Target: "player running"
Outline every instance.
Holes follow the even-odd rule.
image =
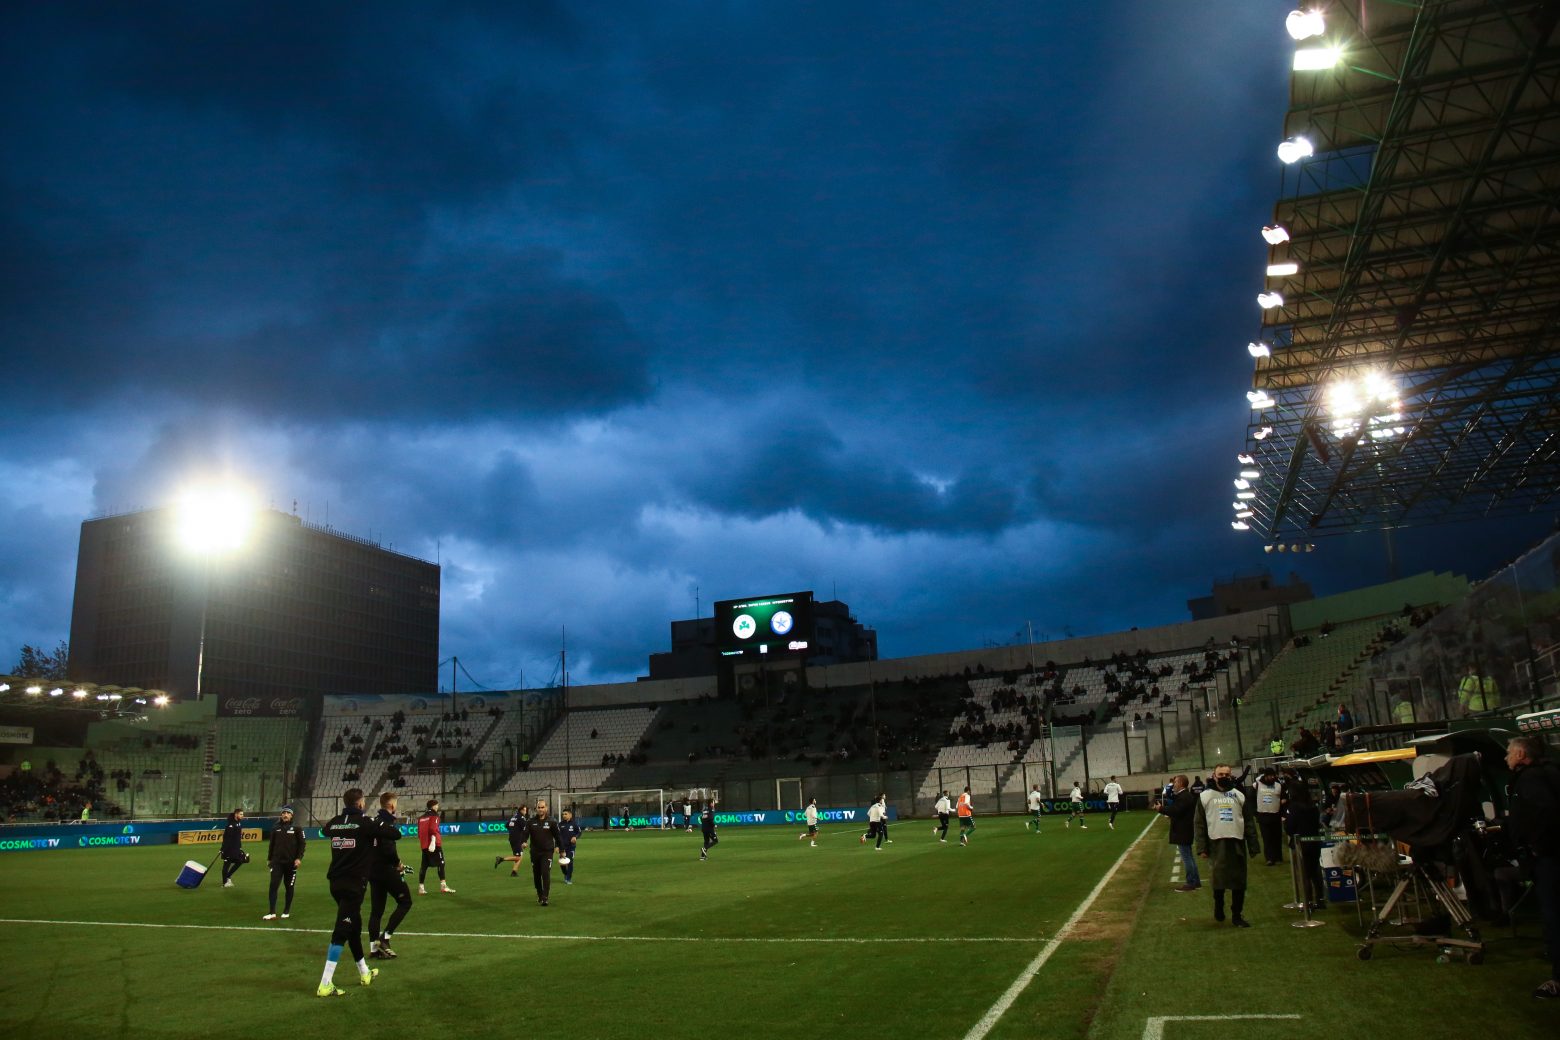
[[[716,802],[712,799],[705,802],[700,812],[700,820],[703,842],[703,847],[700,854],[700,861],[708,860],[708,851],[719,842],[716,832],[716,826],[714,808]]]
[[[818,823],[818,812],[816,798],[812,798],[803,812],[807,828],[805,833],[798,835],[798,840],[809,839],[811,847],[817,847]]]
[[[370,913],[368,922],[370,943],[369,958],[387,960],[397,958],[391,947],[392,936],[412,907],[413,903],[398,850],[401,832],[397,822],[397,795],[393,792],[383,792],[379,798],[380,808],[376,817],[381,829],[375,841],[376,851],[369,875]],[[387,923],[381,928],[382,916],[387,902],[391,898],[396,904]]]
[[[445,861],[442,837],[440,830],[440,804],[437,799],[428,799],[427,808],[418,821],[419,844],[422,850],[421,869],[419,875],[419,895],[426,895],[425,878],[430,867],[436,868],[441,892],[451,894],[456,892],[447,885],[445,874]]]
[[[971,796],[969,787],[965,787],[959,798],[957,808],[957,813],[959,820],[959,843],[961,847],[968,845],[970,837],[975,829],[974,815]]]
[[[329,821],[322,830],[322,836],[330,841],[332,851],[327,876],[331,895],[336,903],[336,919],[328,947],[326,964],[315,995],[321,997],[340,997],[345,992],[333,985],[333,978],[344,945],[348,948],[357,966],[361,986],[370,986],[379,971],[367,965],[362,944],[362,904],[381,826],[364,816],[364,794],[360,788],[349,788],[343,795],[343,812]]]
[[[507,861],[512,863],[511,877],[518,877],[518,869],[523,857],[529,837],[529,809],[524,805],[520,805],[506,822],[506,829],[511,852],[509,856],[495,856],[495,869],[502,863]]]
[[[1070,792],[1071,812],[1064,826],[1070,829],[1070,824],[1075,820],[1080,821],[1080,829],[1087,829],[1086,823],[1083,822],[1085,809],[1084,796],[1080,783],[1076,779]]]
[[[939,823],[933,827],[933,834],[938,837],[940,843],[947,843],[946,837],[953,808],[946,791],[941,791],[934,807]]]
[[[1108,822],[1109,829],[1113,830],[1116,817],[1121,808],[1123,792],[1122,788],[1117,781],[1115,776],[1111,776],[1109,781],[1103,789],[1110,814]]]
[[[1043,813],[1043,798],[1038,785],[1035,785],[1027,797],[1027,807],[1032,816],[1032,820],[1026,822],[1026,828],[1032,828],[1033,832],[1038,835],[1041,829],[1041,821]]]
[[[565,885],[572,885],[572,877],[577,850],[577,844],[582,831],[571,810],[565,809],[558,827],[558,833],[560,841],[560,849],[559,863],[561,867]]]

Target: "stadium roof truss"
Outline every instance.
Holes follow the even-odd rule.
[[[1252,387],[1273,401],[1267,408],[1254,404],[1245,450],[1261,473],[1252,486],[1250,527],[1274,540],[1532,511],[1552,502],[1560,488],[1557,327],[1560,322],[1560,51],[1555,34],[1560,2],[1338,0],[1326,7],[1326,42],[1341,49],[1333,69],[1294,72],[1284,137],[1305,136],[1315,154],[1286,168],[1274,219],[1290,236],[1271,250],[1270,264],[1296,263],[1297,273],[1267,279],[1285,302],[1264,312],[1262,339],[1272,354],[1258,358]],[[1384,376],[1396,387],[1395,399],[1340,420],[1334,384]]]

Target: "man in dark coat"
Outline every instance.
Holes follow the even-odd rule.
[[[1514,775],[1511,786],[1510,812],[1519,845],[1531,863],[1534,889],[1539,901],[1546,949],[1551,963],[1551,977],[1534,989],[1533,996],[1539,999],[1560,999],[1560,768],[1545,760],[1543,744],[1537,738],[1522,736],[1508,742],[1506,762]]]
[[[1178,775],[1173,778],[1170,791],[1156,809],[1169,820],[1169,841],[1177,850],[1183,864],[1184,882],[1175,889],[1180,892],[1196,891],[1202,886],[1194,849],[1194,819],[1197,807],[1197,796],[1189,790],[1189,783],[1186,775]]]
[[[222,875],[224,888],[233,887],[232,877],[240,867],[249,861],[249,855],[242,849],[244,812],[240,807],[229,814],[222,838],[221,858],[223,862]]]

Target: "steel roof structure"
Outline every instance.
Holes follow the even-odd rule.
[[[1315,153],[1286,167],[1273,219],[1289,236],[1271,248],[1266,288],[1284,301],[1264,311],[1251,397],[1253,406],[1242,462],[1249,484],[1236,504],[1249,527],[1271,541],[1532,511],[1553,502],[1560,489],[1560,214],[1560,48],[1556,32],[1560,1],[1337,0],[1322,9],[1327,29],[1298,48],[1336,47],[1337,63],[1317,71],[1294,71],[1284,137],[1308,139]]]

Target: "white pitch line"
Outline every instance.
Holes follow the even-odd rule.
[[[1007,989],[965,1036],[965,1040],[981,1040],[1002,1017],[1073,929],[1076,924],[1088,911],[1128,857],[1157,821],[1157,817],[1150,820],[1143,830],[1124,851],[1054,937],[1050,939]]]
[[[402,930],[396,934],[403,937],[433,937],[485,939],[579,941],[590,942],[801,944],[897,944],[1032,943],[1043,940],[1033,937],[730,937],[611,935],[440,932]],[[276,934],[329,934],[329,930],[308,928],[107,921],[58,920],[0,918],[2,924],[257,932]]]
[[[1298,1014],[1231,1014],[1227,1015],[1208,1015],[1162,1016],[1147,1018],[1141,1040],[1163,1040],[1165,1023],[1173,1021],[1221,1022],[1243,1020],[1298,1020],[1303,1017]]]

